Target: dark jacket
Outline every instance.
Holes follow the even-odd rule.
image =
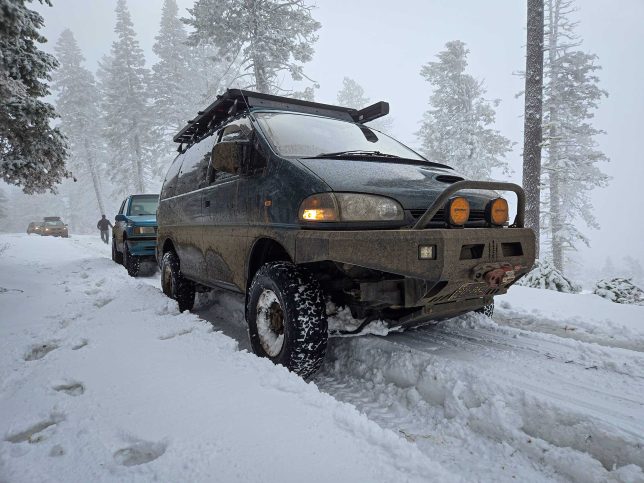
[[[112,226],[111,222],[107,219],[105,218],[104,220],[103,218],[99,220],[97,224],[97,228],[102,231],[107,231],[109,227],[113,227]]]

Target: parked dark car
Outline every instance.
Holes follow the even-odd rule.
[[[535,234],[524,226],[524,190],[511,183],[466,181],[449,167],[430,161],[390,137],[363,124],[388,113],[388,103],[381,102],[360,110],[229,89],[175,136],[180,153],[169,168],[160,194],[157,257],[161,264],[163,292],[178,301],[181,310],[192,309],[196,292],[218,286],[246,294],[246,318],[253,351],[306,377],[316,372],[323,360],[328,340],[326,303],[349,307],[354,317],[368,323],[379,318],[395,326],[410,327],[492,307],[494,295],[505,293],[510,285],[531,269],[535,254]],[[517,216],[510,225],[507,201],[492,190],[513,191],[518,199]]]
[[[63,222],[61,218],[56,216],[51,217],[44,217],[43,222],[39,226],[39,230],[35,232],[40,234],[42,236],[51,236],[69,238],[68,226]]]
[[[112,230],[112,258],[116,263],[123,264],[132,277],[138,276],[142,260],[155,260],[155,254],[157,225],[156,214],[159,198],[158,194],[129,195],[122,203],[118,213],[115,218],[115,222]]]

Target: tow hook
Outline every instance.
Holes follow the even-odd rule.
[[[510,263],[494,264],[486,264],[475,267],[473,273],[473,277],[476,281],[485,282],[490,288],[497,288],[513,281],[516,275],[514,271],[521,268],[520,266],[514,267]]]

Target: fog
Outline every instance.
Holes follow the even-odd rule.
[[[317,2],[313,15],[322,25],[313,60],[304,67],[307,74],[321,84],[316,93],[316,101],[334,103],[344,76],[351,77],[361,84],[372,101],[389,100],[394,121],[393,134],[412,147],[417,145],[415,136],[430,93],[429,85],[419,75],[421,65],[433,59],[448,40],[461,39],[470,48],[468,72],[485,81],[489,99],[502,99],[497,111],[497,129],[516,143],[509,159],[514,172],[512,179],[521,182],[522,117],[523,99],[515,96],[522,90],[524,80],[516,73],[524,68],[525,27],[525,0],[470,1],[420,0],[393,3],[377,0],[325,0]],[[629,253],[644,263],[641,250],[644,233],[638,211],[639,194],[644,180],[643,156],[639,150],[644,104],[641,85],[644,69],[641,47],[644,43],[644,2],[637,0],[610,2],[599,0],[579,0],[576,16],[580,23],[577,31],[583,41],[582,49],[599,55],[601,87],[609,92],[596,114],[595,125],[608,133],[596,139],[611,161],[602,168],[613,178],[608,188],[594,191],[593,200],[601,230],[586,229],[592,248],[580,247],[580,255],[587,266],[601,265],[609,254],[615,261]],[[109,51],[113,36],[115,0],[54,0],[53,8],[33,4],[45,17],[44,35],[50,40],[45,50],[51,50],[60,32],[68,27],[74,32],[91,69],[95,70],[98,60]],[[149,66],[155,61],[152,49],[160,18],[161,0],[127,0]],[[192,0],[178,0],[182,13],[193,4]]]

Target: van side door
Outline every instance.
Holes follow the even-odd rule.
[[[228,167],[216,158],[221,149],[213,149],[211,162],[208,171],[207,186],[204,190],[204,212],[205,216],[204,235],[205,260],[210,284],[244,291],[244,278],[248,239],[248,226],[245,181],[238,168]],[[220,138],[216,146],[234,149],[239,146],[247,145],[252,133],[252,124],[246,116],[232,121],[221,130]]]
[[[205,183],[210,157],[210,152],[214,143],[214,136],[210,136],[193,145],[186,151],[177,181],[173,203],[173,209],[176,222],[176,226],[173,230],[176,250],[180,260],[182,274],[195,281],[204,281],[206,276],[203,252],[203,232],[202,189]]]

